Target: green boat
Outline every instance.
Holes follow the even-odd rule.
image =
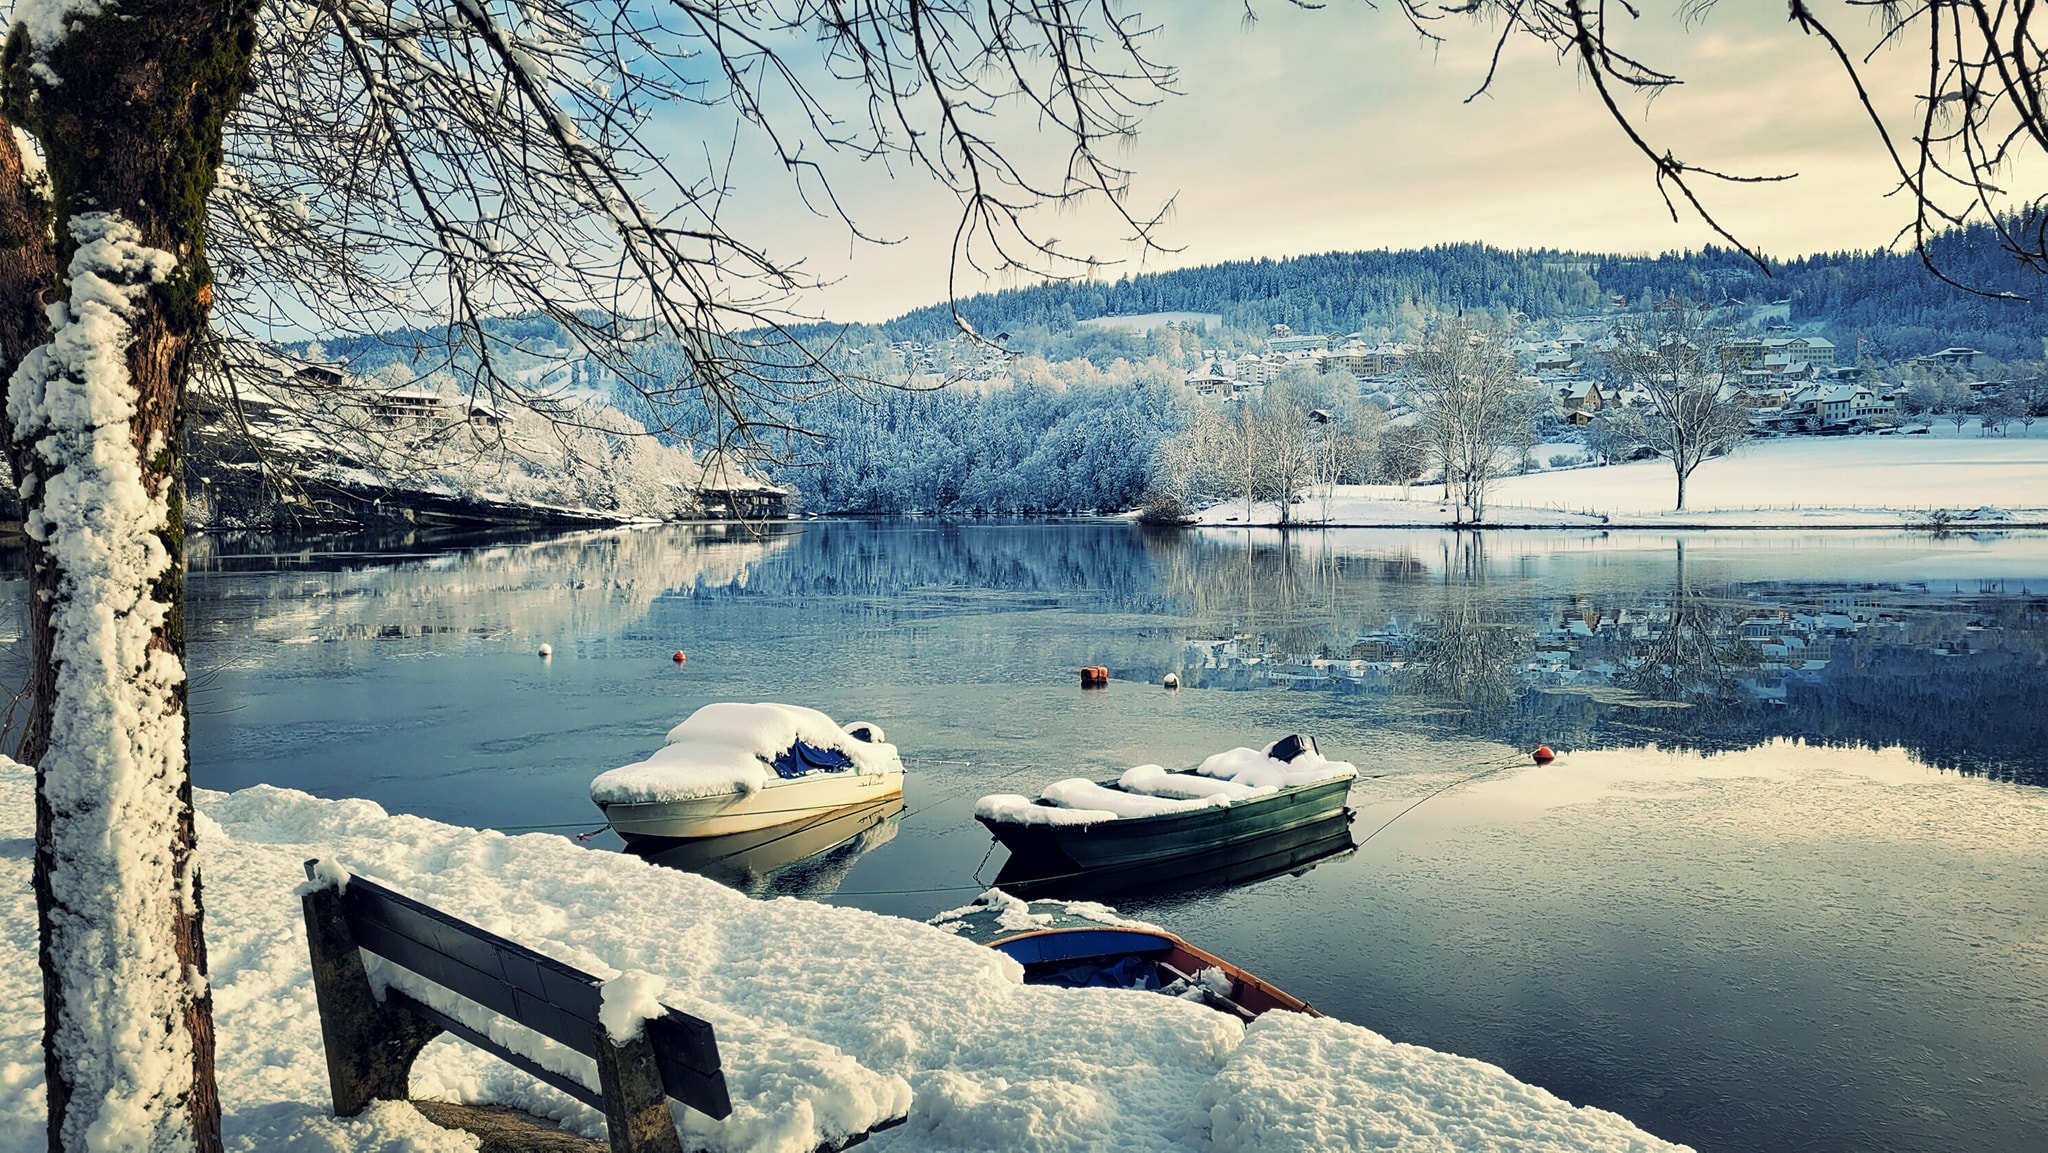
[[[1152,764],[1131,769],[1115,780],[1091,781],[1073,777],[1048,786],[1035,801],[1014,794],[982,797],[975,816],[1011,852],[1012,866],[1034,878],[1052,878],[1094,870],[1126,868],[1250,846],[1347,813],[1348,792],[1357,774],[1354,765],[1323,759],[1312,738],[1295,735],[1256,751],[1242,748],[1215,755],[1194,768],[1170,772]]]
[[[1348,809],[1320,820],[1225,847],[1205,850],[1197,856],[1181,856],[1126,866],[1075,871],[1068,865],[1056,864],[1045,874],[1046,865],[1013,853],[994,878],[995,886],[1028,901],[1040,898],[1108,902],[1167,894],[1182,896],[1194,892],[1250,884],[1285,875],[1301,876],[1321,864],[1351,855],[1356,848]]]

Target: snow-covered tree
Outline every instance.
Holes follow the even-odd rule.
[[[1620,424],[1630,442],[1651,447],[1671,463],[1677,476],[1676,510],[1684,511],[1688,479],[1705,460],[1731,451],[1750,436],[1750,411],[1728,391],[1716,350],[1731,337],[1726,331],[1701,324],[1697,310],[1687,305],[1657,310],[1652,321],[1624,325],[1608,362],[1608,377],[1617,388],[1635,391],[1643,400],[1625,411]]]
[[[1459,318],[1442,320],[1430,329],[1404,367],[1432,458],[1442,472],[1445,495],[1471,523],[1483,522],[1491,486],[1517,459],[1547,401],[1538,387],[1522,376],[1509,344]]]

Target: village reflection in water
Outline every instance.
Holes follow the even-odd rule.
[[[1175,670],[1183,686],[1224,690],[1282,690],[1402,698],[1448,723],[1511,741],[1536,739],[1580,749],[1666,742],[1712,750],[1745,747],[1780,737],[1908,749],[1927,764],[1999,779],[2048,785],[2048,581],[1989,579],[1938,581],[1703,580],[1688,574],[1686,541],[1667,544],[1668,584],[1631,586],[1606,580],[1595,591],[1553,582],[1500,581],[1488,567],[1483,535],[1456,540],[1450,566],[1426,579],[1434,585],[1349,634],[1289,627],[1186,640]]]

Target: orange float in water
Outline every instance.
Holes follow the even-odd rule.
[[[672,655],[672,661],[681,664],[687,660],[686,652],[679,650]]]
[[[1539,745],[1533,752],[1534,761],[1539,764],[1547,764],[1555,759],[1555,753],[1546,745]]]
[[[1106,686],[1109,676],[1109,671],[1106,666],[1088,666],[1081,669],[1081,682],[1083,687],[1101,687]]]

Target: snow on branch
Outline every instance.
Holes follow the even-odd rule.
[[[1159,218],[1129,207],[1129,174],[1107,158],[1172,79],[1141,47],[1147,29],[1111,7],[1022,1],[898,0],[855,6],[832,0],[614,5],[578,0],[281,0],[264,19],[257,82],[229,127],[226,161],[210,209],[218,314],[230,338],[272,339],[281,331],[359,334],[405,330],[420,375],[461,365],[495,401],[548,407],[506,364],[508,318],[541,317],[567,334],[572,358],[596,363],[639,390],[659,424],[674,428],[692,409],[733,440],[782,424],[777,413],[840,382],[825,352],[801,337],[794,297],[814,283],[798,261],[727,227],[722,208],[736,194],[730,149],[676,150],[674,134],[704,129],[763,146],[809,205],[864,236],[833,190],[836,165],[880,160],[924,172],[960,197],[956,264],[1081,276],[1099,265],[1037,233],[1034,212],[1092,197],[1110,206],[1140,245],[1150,244]],[[1021,103],[1038,118],[1020,141],[994,136],[997,106]],[[1061,141],[1062,155],[1047,157],[1043,140]],[[682,351],[650,359],[653,345]]]

